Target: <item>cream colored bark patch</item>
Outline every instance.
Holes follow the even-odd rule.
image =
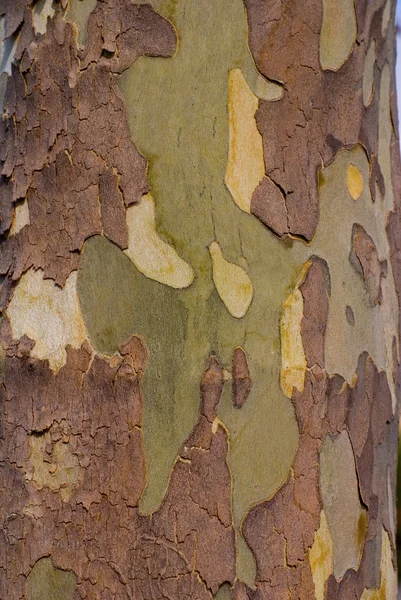
[[[337,436],[333,438],[327,436],[323,442],[320,457],[321,492],[323,504],[334,546],[334,575],[339,581],[348,569],[358,570],[367,528],[367,513],[360,503],[354,455],[348,433],[344,430]]]
[[[50,432],[47,432],[42,435],[34,435],[30,436],[30,442],[31,454],[26,470],[26,479],[33,482],[40,489],[47,487],[53,491],[59,492],[64,502],[68,501],[71,495],[73,489],[79,480],[80,468],[78,458],[72,451],[69,443],[65,443],[61,441],[52,442]]]
[[[348,58],[351,52],[357,36],[357,26],[354,0],[323,0],[323,20],[320,35],[320,64],[323,69],[328,70],[337,71],[345,62]]]
[[[75,348],[79,348],[86,338],[86,333],[81,314],[76,288],[77,272],[73,272],[67,280],[64,289],[59,288],[52,280],[43,280],[43,271],[30,269],[26,274],[22,275],[6,312],[9,318],[14,339],[18,339],[25,335],[35,341],[35,345],[32,351],[32,355],[42,360],[48,360],[50,368],[54,371],[58,371],[66,362],[66,346],[70,345]]]
[[[320,528],[316,531],[313,545],[309,553],[309,558],[315,589],[315,600],[324,600],[325,584],[330,575],[333,573],[334,563],[334,547],[325,512],[322,509],[320,516]]]
[[[347,184],[348,190],[351,196],[354,200],[358,200],[363,192],[364,184],[363,176],[357,166],[351,163],[347,169]]]
[[[292,293],[289,294],[283,304],[280,322],[281,346],[281,354],[282,362],[280,376],[281,389],[288,398],[292,398],[293,388],[295,387],[301,392],[303,392],[305,376],[307,365],[302,341],[301,328],[301,323],[303,316],[303,298],[299,289],[295,289]]]
[[[371,40],[368,50],[366,54],[365,61],[363,77],[363,101],[365,106],[367,106],[371,103],[373,95],[374,85],[374,66],[376,58],[376,43],[374,39]]]
[[[254,291],[250,277],[243,268],[226,260],[218,243],[214,241],[209,248],[213,266],[213,280],[218,294],[232,316],[236,318],[241,318],[245,316],[252,301]]]
[[[383,527],[382,532],[382,548],[380,569],[381,575],[381,584],[379,589],[369,589],[365,588],[360,600],[396,600],[397,596],[397,576],[392,559],[392,552],[390,539],[388,534]]]
[[[45,34],[47,29],[47,22],[48,18],[52,18],[55,14],[55,10],[53,6],[53,0],[40,0],[35,6],[32,12],[33,14],[33,26],[36,33]]]
[[[265,170],[262,138],[256,126],[255,113],[258,108],[259,102],[257,96],[251,91],[240,68],[231,69],[229,74],[228,91],[229,131],[229,152],[225,178],[225,182],[237,206],[245,212],[250,213],[252,194],[265,175]]]
[[[16,206],[15,209],[9,235],[14,235],[21,231],[23,227],[30,224],[30,220],[29,209],[27,199],[21,204]]]
[[[174,248],[160,239],[156,231],[154,201],[150,194],[143,196],[140,203],[127,208],[127,223],[129,235],[129,246],[125,252],[136,266],[139,271],[149,278],[176,289],[189,287],[194,279],[194,272],[191,266],[179,256]]]

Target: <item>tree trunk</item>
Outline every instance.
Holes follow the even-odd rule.
[[[401,274],[401,186],[394,73],[395,48],[394,1],[386,0],[100,0],[0,0],[1,190],[1,284],[0,598],[38,600],[116,599],[149,600],[311,600],[396,598],[395,533],[395,487],[400,379],[399,318]]]

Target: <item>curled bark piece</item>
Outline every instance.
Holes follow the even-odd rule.
[[[252,381],[250,375],[246,352],[240,347],[238,347],[234,350],[232,362],[232,372],[233,380],[232,384],[233,398],[233,405],[237,408],[242,408],[248,398],[252,385]]]

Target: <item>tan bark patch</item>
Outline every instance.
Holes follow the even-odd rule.
[[[223,255],[222,250],[217,242],[213,242],[209,247],[209,251],[212,259],[213,267],[213,280],[217,291],[221,299],[232,316],[236,318],[243,318],[246,314],[252,301],[254,291],[250,277],[243,268],[226,260]]]
[[[283,392],[288,398],[292,397],[294,387],[302,392],[304,388],[305,375],[307,364],[302,340],[301,327],[303,316],[303,299],[301,291],[298,288],[289,294],[283,304],[280,322],[281,346],[281,355],[282,359],[280,377],[281,388]]]
[[[53,491],[59,492],[64,502],[68,501],[71,495],[73,489],[78,482],[80,473],[80,468],[78,458],[72,451],[70,444],[61,440],[53,442],[50,431],[43,434],[32,434],[29,439],[31,451],[30,460],[26,467],[26,476],[27,480],[31,481],[40,489],[47,487]]]
[[[22,204],[18,204],[15,208],[11,226],[9,234],[10,236],[15,235],[21,231],[25,226],[30,224],[30,218],[28,202],[26,199]]]

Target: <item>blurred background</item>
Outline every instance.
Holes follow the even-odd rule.
[[[401,600],[401,522],[401,444],[399,443],[398,463],[397,484],[397,520],[398,524],[397,531],[397,547],[398,569],[399,585],[398,598]],[[399,120],[401,123],[401,0],[397,0],[396,25],[397,23],[397,55],[396,72]]]

